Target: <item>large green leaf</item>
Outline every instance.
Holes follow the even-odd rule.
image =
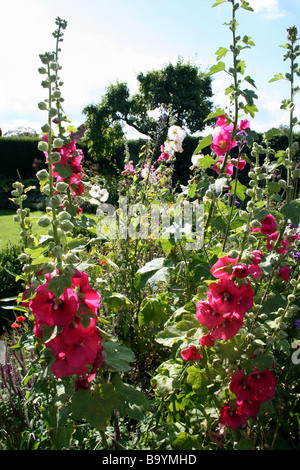
[[[82,421],[84,418],[93,427],[99,430],[104,430],[106,427],[114,409],[118,407],[118,398],[113,384],[104,383],[94,389],[96,390],[84,390],[80,389],[73,394],[72,401],[72,412],[74,420]]]
[[[165,314],[161,305],[158,299],[154,298],[146,298],[142,303],[141,308],[138,315],[138,321],[141,326],[151,323],[158,325],[165,319]]]
[[[118,410],[123,417],[128,416],[130,419],[141,420],[145,417],[145,413],[150,409],[150,406],[146,395],[135,387],[129,384],[124,383],[119,376],[120,375],[115,375],[112,380],[112,382],[115,386],[115,388],[118,398]]]
[[[105,361],[108,367],[116,371],[123,372],[129,371],[131,368],[130,363],[135,361],[135,357],[134,353],[130,349],[116,341],[107,341],[102,339],[102,345],[104,348],[105,357]]]

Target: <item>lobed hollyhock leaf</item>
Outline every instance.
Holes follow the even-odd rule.
[[[103,430],[105,429],[114,409],[118,406],[118,397],[113,384],[104,383],[98,386],[93,390],[84,390],[80,389],[73,394],[72,401],[72,412],[74,420],[82,421],[82,419],[86,419],[90,425],[99,430]]]
[[[108,341],[102,340],[102,345],[104,348],[105,358],[105,362],[108,367],[117,371],[121,372],[125,372],[131,369],[130,363],[135,362],[135,355],[130,349],[116,341]]]
[[[111,382],[115,385],[115,389],[117,394],[119,403],[118,406],[118,410],[123,417],[127,416],[131,419],[134,419],[140,421],[145,417],[145,413],[150,410],[150,406],[146,395],[142,392],[133,386],[129,384],[124,383],[121,379],[119,375],[114,375]]]

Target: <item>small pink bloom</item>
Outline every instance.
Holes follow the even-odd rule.
[[[182,359],[186,361],[193,360],[198,360],[203,358],[204,357],[200,355],[199,351],[196,346],[192,345],[190,346],[189,346],[185,349],[181,351],[181,355]]]
[[[234,312],[241,297],[239,289],[234,282],[229,279],[225,278],[221,278],[217,283],[211,283],[209,287],[208,295],[208,301],[212,309],[220,313],[225,313]]]
[[[198,302],[196,305],[196,316],[199,322],[203,325],[204,325],[210,329],[221,323],[223,319],[223,317],[222,313],[216,312],[212,309],[208,302],[204,301],[202,302]]]
[[[219,258],[217,262],[213,265],[210,271],[213,276],[217,278],[227,278],[232,276],[234,266],[237,264],[237,258],[231,258],[227,256],[224,257],[220,258]]]
[[[199,342],[202,346],[211,347],[209,346],[214,346],[215,342],[215,340],[211,334],[212,333],[208,333],[208,334],[203,336],[199,341]]]
[[[236,395],[237,399],[242,400],[251,400],[254,398],[255,394],[255,389],[253,388],[249,385],[242,369],[237,371],[232,375],[231,382],[229,386],[230,390]]]
[[[262,251],[258,250],[255,250],[251,252],[252,257],[251,260],[252,264],[257,265],[261,262],[263,254]]]
[[[256,398],[252,398],[254,399],[246,400],[238,400],[237,398],[236,402],[238,409],[239,413],[248,417],[249,418],[253,418],[257,416],[260,406],[260,401]]]
[[[211,334],[214,339],[218,339],[227,340],[233,338],[243,326],[243,320],[241,316],[235,313],[229,314],[224,315],[224,318],[221,324],[218,325],[213,329]]]
[[[234,430],[240,427],[243,427],[247,422],[247,417],[245,414],[241,414],[238,408],[236,407],[234,408],[229,405],[225,405],[221,408],[220,413],[220,418],[219,420],[221,424],[223,424],[229,428],[229,429]]]
[[[274,216],[270,214],[269,214],[259,223],[261,223],[261,227],[260,229],[261,233],[268,235],[270,235],[277,230],[277,225]]]
[[[290,277],[291,270],[290,266],[286,265],[287,266],[281,267],[279,269],[279,274],[278,274],[283,280],[287,282],[289,279],[289,275]]]
[[[248,276],[249,273],[249,269],[243,264],[241,263],[234,266],[232,271],[232,275],[237,277],[240,278],[244,278]]]
[[[268,368],[263,371],[255,371],[251,373],[248,377],[247,381],[249,385],[255,389],[255,394],[257,399],[262,402],[268,401],[270,399],[275,395],[276,381],[274,376]]]

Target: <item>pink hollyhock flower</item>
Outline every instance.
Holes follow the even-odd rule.
[[[211,149],[215,152],[217,156],[223,156],[233,148],[236,146],[236,141],[232,141],[232,131],[233,127],[231,126],[222,126],[224,127],[220,127],[218,131],[213,135],[213,141],[211,145]]]
[[[65,354],[69,365],[73,367],[81,367],[82,365],[93,364],[97,356],[98,349],[101,347],[101,338],[99,335],[97,330],[94,330],[91,334],[86,337],[82,339],[80,343],[68,344],[61,342],[60,346],[61,352]]]
[[[213,276],[217,278],[227,278],[232,276],[234,266],[237,264],[237,258],[231,258],[227,256],[224,257],[220,258],[219,258],[217,262],[213,265],[210,271]]]
[[[222,165],[224,160],[223,156],[219,156],[219,159],[217,163],[213,165],[213,169],[219,174],[220,174],[220,168]],[[228,176],[232,176],[233,175],[234,167],[229,161],[226,166],[226,173]]]
[[[101,295],[94,289],[90,286],[89,281],[88,274],[84,272],[77,271],[76,275],[72,277],[72,288],[78,291],[78,296],[81,304],[79,305],[87,306],[90,311],[96,314],[100,306]]]
[[[199,342],[202,346],[211,347],[209,346],[214,346],[215,342],[215,340],[211,334],[212,333],[209,333],[200,338]]]
[[[262,251],[258,250],[253,250],[251,253],[252,256],[251,261],[252,264],[257,265],[261,262],[263,254]]]
[[[79,343],[92,333],[95,331],[95,327],[97,322],[97,318],[96,315],[90,317],[90,322],[88,326],[83,326],[81,320],[77,315],[66,325],[65,325],[60,335],[61,339],[64,344],[68,345],[72,344]]]
[[[227,340],[233,338],[243,326],[243,320],[241,316],[235,313],[230,314],[226,314],[223,316],[223,320],[221,324],[217,325],[212,331],[211,335],[214,339],[218,339]]]
[[[192,360],[198,360],[203,358],[203,356],[201,356],[199,351],[196,346],[192,345],[190,346],[189,346],[185,349],[181,351],[181,355],[182,359],[186,361]]]
[[[253,399],[247,400],[238,400],[237,398],[236,403],[238,408],[238,412],[243,415],[244,415],[248,418],[254,418],[257,416],[260,406],[260,402],[258,399],[254,398]]]
[[[240,411],[237,407],[233,408],[228,404],[222,407],[220,411],[220,417],[219,419],[220,423],[228,427],[229,429],[234,430],[247,424],[247,416],[243,414],[242,415]]]
[[[264,402],[272,398],[275,394],[276,380],[274,376],[268,368],[263,371],[255,371],[251,373],[248,377],[247,381],[250,386],[255,389],[255,396],[259,401]]]
[[[30,309],[38,322],[50,326],[55,325],[62,326],[68,323],[75,315],[78,309],[79,305],[78,297],[76,293],[73,289],[66,288],[60,299],[56,299],[52,292],[48,290],[48,282],[37,287],[35,291],[36,295],[29,304]]]
[[[130,175],[134,175],[135,171],[133,164],[133,163],[132,159],[130,162],[125,164],[124,169],[121,173],[123,177],[129,173]]]
[[[250,127],[250,123],[246,118],[245,120],[241,120],[241,121],[238,127],[240,130],[244,130]]]
[[[199,322],[204,325],[210,329],[221,323],[223,319],[223,317],[222,313],[216,312],[212,309],[208,302],[204,301],[196,303],[196,316]]]
[[[235,312],[236,312],[242,316],[250,309],[253,307],[254,290],[252,288],[249,282],[246,284],[242,284],[239,288],[240,298],[235,308]]]
[[[88,370],[87,367],[81,364],[78,366],[72,366],[70,365],[66,356],[65,353],[61,352],[57,356],[55,361],[51,367],[51,369],[54,375],[58,378],[63,378],[74,374],[79,376],[87,374]]]
[[[169,152],[166,151],[163,145],[161,145],[161,154],[158,159],[158,163],[160,163],[162,161],[167,161],[169,160],[171,156]]]
[[[249,269],[244,264],[240,263],[235,265],[232,270],[232,276],[235,276],[239,278],[243,278],[247,277],[249,273]]]
[[[234,312],[241,298],[241,295],[239,289],[233,281],[229,279],[225,278],[221,278],[217,283],[211,283],[209,287],[208,295],[208,301],[212,309],[220,313],[225,313]]]
[[[222,127],[230,125],[228,118],[228,116],[226,115],[221,115],[223,116],[219,116],[217,119],[216,125],[220,127]]]
[[[256,279],[257,279],[263,274],[261,268],[257,265],[248,265],[249,274],[250,274]]]
[[[291,270],[290,266],[286,265],[287,266],[281,267],[279,268],[279,272],[278,276],[281,277],[286,283],[289,279],[289,275],[290,277]]]
[[[276,231],[277,227],[277,225],[274,216],[270,214],[268,214],[261,222],[260,220],[261,226],[260,230],[262,234],[270,235]]]
[[[252,400],[255,396],[255,389],[249,385],[242,369],[237,371],[232,375],[231,382],[229,386],[230,390],[236,395],[237,399],[242,400]]]

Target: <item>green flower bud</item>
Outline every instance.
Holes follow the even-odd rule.
[[[38,108],[41,110],[46,110],[48,109],[47,104],[43,101],[38,103]]]
[[[61,211],[58,215],[58,219],[61,221],[65,220],[69,220],[71,219],[71,215],[67,212],[65,211]]]
[[[19,223],[21,219],[19,215],[14,215],[13,219],[14,221]]]
[[[56,190],[60,192],[61,193],[65,192],[69,188],[69,184],[64,182],[58,182],[56,185]]]
[[[61,156],[59,152],[52,152],[48,158],[49,163],[56,163],[60,162],[61,158]]]
[[[40,151],[43,151],[47,152],[48,148],[48,143],[44,141],[41,141],[38,143],[38,147]]]
[[[38,220],[37,224],[42,227],[48,227],[51,223],[51,219],[47,216],[46,215],[42,217]]]
[[[40,67],[39,69],[38,67],[38,72],[41,74],[46,74],[47,72],[46,68],[44,67]]]
[[[61,138],[55,138],[53,142],[53,147],[56,148],[61,148],[63,146],[64,142]]]
[[[42,87],[44,88],[48,88],[50,87],[50,83],[49,80],[43,80],[41,83]]]
[[[49,124],[45,123],[47,124],[44,124],[41,128],[42,132],[46,133],[48,134],[50,130],[50,128]]]
[[[63,230],[66,231],[72,231],[74,228],[74,226],[72,222],[68,220],[63,220],[60,225]]]
[[[52,251],[52,253],[56,258],[61,259],[63,255],[63,250],[61,246],[57,245],[53,247],[51,251]]]
[[[50,202],[52,208],[55,208],[60,206],[62,201],[62,198],[58,195],[53,195],[55,196],[51,197]]]
[[[49,174],[46,169],[43,169],[39,171],[36,174],[36,175],[39,181],[47,181],[49,178]]]
[[[57,113],[57,109],[52,107],[51,109],[50,107],[49,114],[50,117],[54,117]]]

